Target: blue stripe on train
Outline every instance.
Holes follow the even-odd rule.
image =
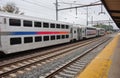
[[[37,32],[11,32],[11,35],[33,35],[37,34]]]

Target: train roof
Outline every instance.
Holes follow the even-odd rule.
[[[23,15],[15,14],[4,12],[0,12],[0,16],[5,17],[11,18],[9,17],[13,18],[24,19],[29,20],[27,19],[31,20],[35,20],[38,21],[36,20],[40,21],[39,20],[43,22],[45,21],[46,22],[51,22],[52,24],[52,22],[56,23],[69,24],[70,24],[70,23],[59,21],[46,19],[44,18],[35,17]]]
[[[95,28],[99,30],[101,29],[105,29],[103,28]]]
[[[100,29],[102,28],[97,28],[96,26],[96,29]]]
[[[83,28],[96,28],[96,27],[84,26],[80,26]]]

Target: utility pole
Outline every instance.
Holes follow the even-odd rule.
[[[58,0],[56,0],[56,5],[55,3],[56,9],[56,20],[58,20]]]
[[[86,11],[86,24],[88,27],[88,5],[86,8],[87,13]]]
[[[110,17],[109,19],[109,23],[108,21],[109,26],[108,27],[108,31],[110,31]]]

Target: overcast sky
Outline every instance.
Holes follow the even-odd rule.
[[[55,12],[56,14],[55,7],[55,1],[57,0],[0,0],[0,6],[2,6],[9,2],[11,2],[15,3],[17,7],[19,7],[21,11],[25,13],[25,15],[30,16],[38,17],[43,18],[45,18],[55,20]],[[71,9],[67,10],[59,11],[59,21],[63,21],[77,24],[86,25],[86,7],[84,8],[79,8],[77,12],[77,16],[76,14],[76,10],[75,9]],[[88,20],[91,21],[93,16],[93,21],[102,20],[107,20],[111,19],[110,17],[106,11],[104,7],[103,8],[104,12],[106,12],[105,14],[100,14],[100,15],[97,13],[101,12],[101,7],[100,5],[98,6],[93,6],[88,8],[88,12],[89,12],[88,16]],[[62,8],[74,6],[77,6],[75,5],[67,4],[63,4],[63,2],[66,3],[70,3],[79,4],[83,5],[92,3],[100,0],[58,0],[59,4],[59,9]],[[114,26],[114,28],[118,28],[114,25],[116,24],[110,24]]]

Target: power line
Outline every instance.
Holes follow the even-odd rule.
[[[31,12],[40,14],[41,13],[42,13],[44,12],[34,11],[31,9],[25,8],[20,6],[20,9],[24,9],[23,10]],[[43,13],[45,14],[50,14],[53,15],[51,13],[45,12]]]
[[[49,1],[45,0],[41,2],[41,0],[34,0],[34,2],[41,3],[41,4],[44,3],[49,3],[47,2]],[[49,4],[47,4],[47,6],[52,6]],[[54,2],[56,1],[52,2],[53,5]]]
[[[61,2],[57,2],[63,4],[74,5],[85,5],[83,4],[79,4],[73,3]]]
[[[99,0],[95,2],[90,3],[92,4],[99,3],[102,1]]]
[[[34,3],[30,1],[25,0],[21,0],[23,1],[37,6],[42,7],[53,10],[55,10],[55,9],[48,7],[41,5],[37,3]]]

